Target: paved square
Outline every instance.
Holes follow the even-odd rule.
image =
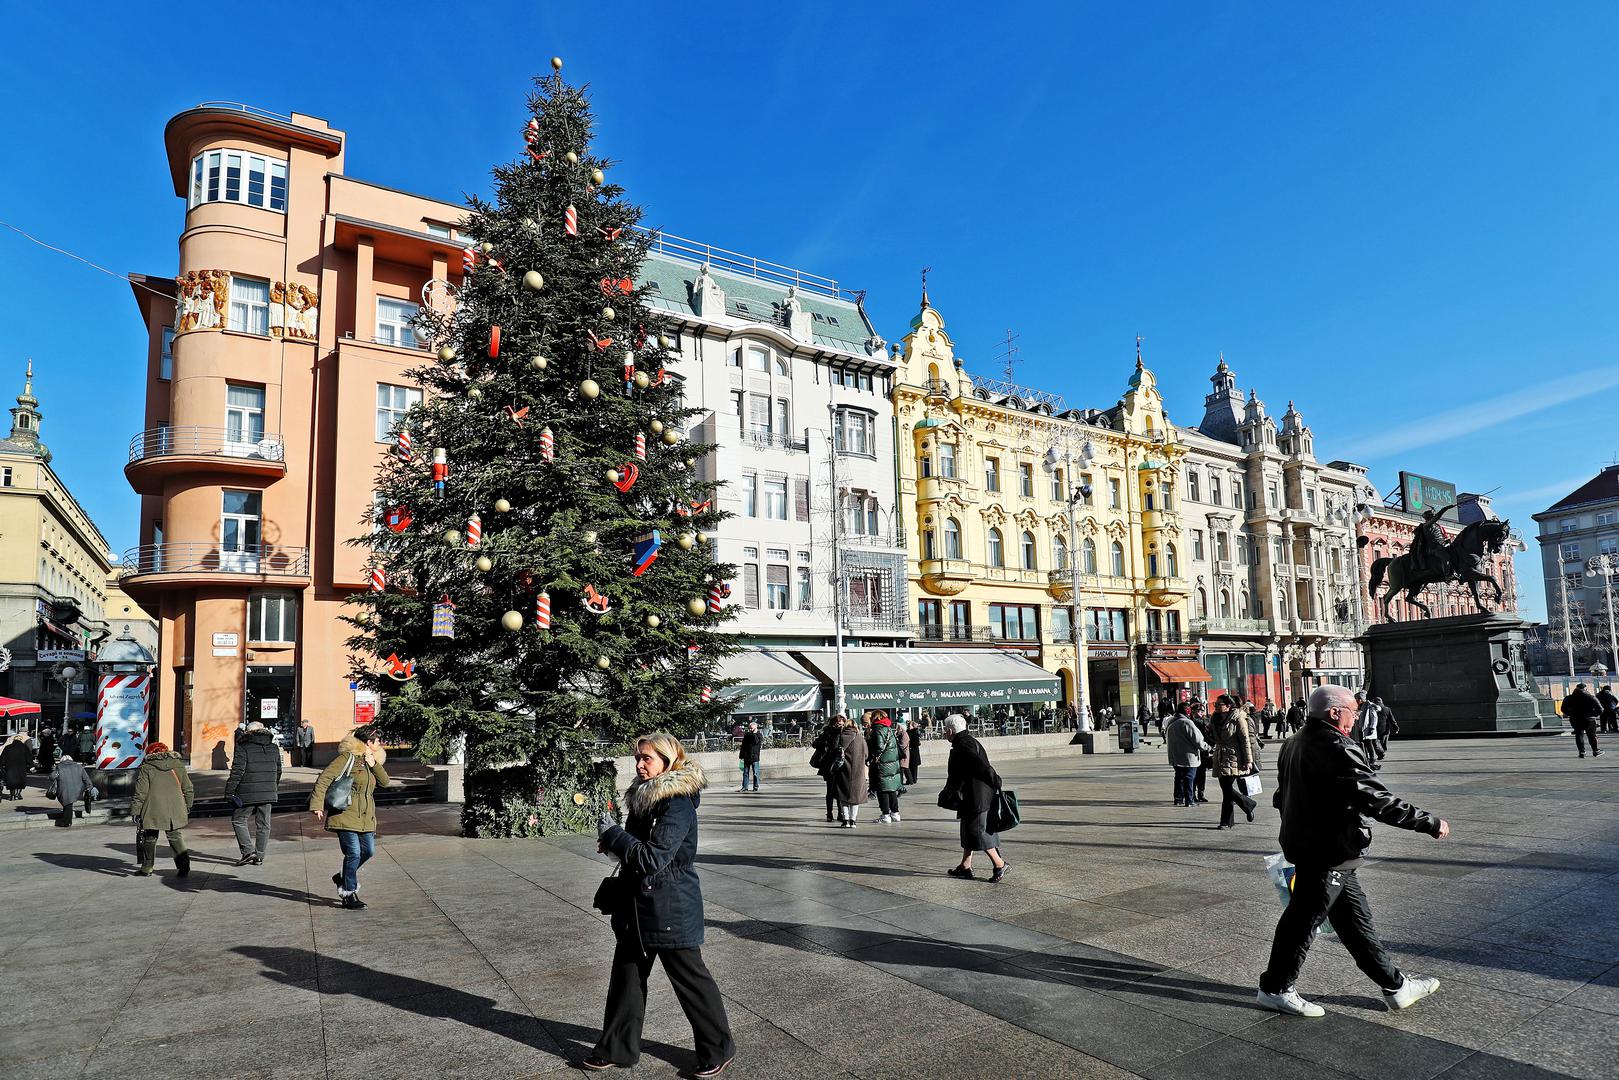
[[[1444,980],[1439,995],[1394,1015],[1333,939],[1319,941],[1299,985],[1330,1010],[1325,1020],[1296,1020],[1258,1011],[1252,997],[1279,907],[1260,860],[1275,849],[1276,813],[1227,833],[1213,831],[1219,808],[1174,809],[1161,751],[1083,758],[1068,754],[998,764],[1025,807],[1024,825],[1005,837],[1013,872],[1000,887],[942,877],[957,856],[954,822],[934,806],[945,750],[936,746],[899,824],[841,831],[826,824],[817,781],[768,782],[758,795],[726,791],[736,774],[718,776],[702,807],[701,865],[709,928],[705,956],[726,997],[741,1056],[726,1076],[829,1077],[1337,1078],[1396,1080],[1619,1076],[1619,758],[1578,761],[1568,738],[1394,743],[1385,774],[1394,790],[1453,821],[1447,842],[1379,827],[1364,879],[1381,933],[1403,966]],[[329,878],[339,863],[336,843],[305,816],[277,815],[267,865],[236,870],[228,820],[204,818],[188,830],[197,859],[189,881],[176,880],[163,847],[157,879],[131,877],[132,831],[125,824],[0,832],[0,1077],[358,1078],[564,1075],[595,1041],[612,935],[588,902],[606,867],[590,838],[471,842],[455,837],[456,807],[385,808],[380,852],[362,874],[367,911],[339,910]],[[690,1031],[660,971],[654,976],[640,1076],[673,1076],[691,1067]]]

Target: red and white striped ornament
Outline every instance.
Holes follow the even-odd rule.
[[[642,432],[637,432],[635,436],[634,445],[634,454],[635,458],[642,461],[646,461],[646,455],[647,443],[645,434]]]
[[[576,208],[571,204],[565,209],[564,220],[564,227],[566,235],[577,237],[578,233],[578,214]]]
[[[386,586],[386,574],[382,567],[376,567],[371,570],[370,575],[370,590],[374,592],[383,592]]]
[[[633,382],[636,371],[634,353],[626,351],[623,368],[624,372],[624,380],[626,384],[626,391],[628,391]]]
[[[501,329],[499,325],[492,325],[490,330],[488,346],[488,355],[491,359],[498,358],[500,349],[501,333]]]
[[[712,689],[705,685],[701,690],[699,696],[700,703],[706,704],[711,702],[713,694]]]
[[[541,630],[548,630],[551,626],[551,601],[548,591],[542,591],[536,595],[535,611],[537,628]]]
[[[713,613],[721,613],[723,606],[723,602],[729,595],[730,590],[728,584],[720,582],[711,586],[707,595],[708,612]]]
[[[474,270],[477,263],[477,252],[470,246],[463,248],[462,257],[462,268],[464,274],[469,274]]]
[[[396,453],[401,461],[408,463],[413,460],[413,446],[411,437],[408,431],[401,429],[398,434]]]
[[[467,546],[471,548],[477,548],[481,541],[482,533],[481,518],[479,514],[473,513],[467,520],[465,535]]]
[[[528,122],[525,129],[525,142],[532,146],[537,140],[539,136],[539,126],[536,119],[531,118]]]
[[[555,459],[555,440],[552,430],[548,426],[543,428],[540,434],[539,445],[540,456],[543,461],[550,462]]]

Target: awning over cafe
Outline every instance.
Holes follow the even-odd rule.
[[[883,649],[861,648],[844,650],[843,668],[846,705],[852,715],[869,708],[965,706],[1055,701],[1061,696],[1058,677],[1037,665],[1011,653],[986,649]],[[833,649],[795,650],[794,654],[826,681],[831,695],[837,669]]]
[[[33,715],[39,715],[41,711],[40,704],[7,697],[0,697],[0,717],[9,717]]]
[[[728,681],[734,679],[739,682],[720,691],[720,696],[733,700],[732,713],[817,712],[822,706],[821,682],[785,652],[763,649],[748,649],[722,659],[720,663],[720,677]]]
[[[1209,682],[1213,681],[1212,675],[1204,669],[1202,665],[1194,661],[1160,660],[1148,660],[1147,664],[1159,677],[1164,683]]]

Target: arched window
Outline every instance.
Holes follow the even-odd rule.
[[[1147,572],[1149,577],[1159,577],[1159,557],[1155,549],[1149,549],[1147,556]]]
[[[1036,542],[1032,532],[1024,531],[1021,538],[1022,558],[1022,568],[1026,570],[1037,570],[1037,555]]]
[[[1122,577],[1125,573],[1125,567],[1124,552],[1122,546],[1117,540],[1111,543],[1111,573],[1115,576]]]
[[[936,534],[934,529],[928,527],[923,534],[923,555],[924,559],[933,559],[937,557],[936,552]]]
[[[1095,543],[1092,539],[1087,537],[1082,541],[1082,572],[1094,575],[1097,571],[1097,555]]]
[[[1246,619],[1253,617],[1249,593],[1244,589],[1241,594],[1240,599],[1240,617]]]
[[[1200,586],[1196,591],[1195,595],[1194,608],[1195,616],[1199,618],[1207,618],[1208,613],[1207,596],[1206,591]]]
[[[1229,591],[1222,589],[1219,593],[1219,617],[1226,619],[1231,618],[1231,597]]]
[[[1166,567],[1168,576],[1173,577],[1180,577],[1180,572],[1178,562],[1178,553],[1174,544],[1168,544],[1166,547]]]
[[[962,558],[961,532],[959,522],[953,518],[947,518],[944,527],[944,558],[958,559]]]
[[[1066,538],[1059,534],[1053,537],[1053,565],[1055,569],[1066,571],[1069,567],[1068,563],[1069,553]]]
[[[1283,620],[1287,620],[1291,618],[1289,601],[1285,590],[1278,590],[1276,597],[1276,603],[1275,607],[1278,619]]]
[[[991,527],[988,532],[988,560],[990,567],[1004,567],[1003,536],[997,527]]]

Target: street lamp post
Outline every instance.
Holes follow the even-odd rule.
[[[1062,455],[1066,471],[1064,477],[1068,515],[1068,567],[1070,574],[1071,602],[1070,632],[1075,648],[1074,702],[1077,732],[1091,731],[1086,686],[1086,662],[1084,640],[1084,613],[1082,593],[1082,570],[1078,542],[1076,509],[1079,502],[1090,494],[1088,486],[1077,481],[1073,470],[1076,463],[1071,446],[1065,442]],[[1077,463],[1081,469],[1089,468],[1095,457],[1095,445],[1087,438],[1080,447]],[[1054,467],[1057,458],[1056,447],[1048,448],[1046,459],[1048,468]]]
[[[56,676],[63,683],[64,701],[64,709],[61,724],[60,735],[65,737],[69,725],[71,696],[73,679],[79,674],[79,669],[74,663],[64,663],[57,669]]]
[[[1608,622],[1610,652],[1613,663],[1612,670],[1619,671],[1619,638],[1615,634],[1615,617],[1613,607],[1613,582],[1615,574],[1619,572],[1619,556],[1612,554],[1598,554],[1587,561],[1585,572],[1587,577],[1601,577],[1603,581],[1607,622]]]

